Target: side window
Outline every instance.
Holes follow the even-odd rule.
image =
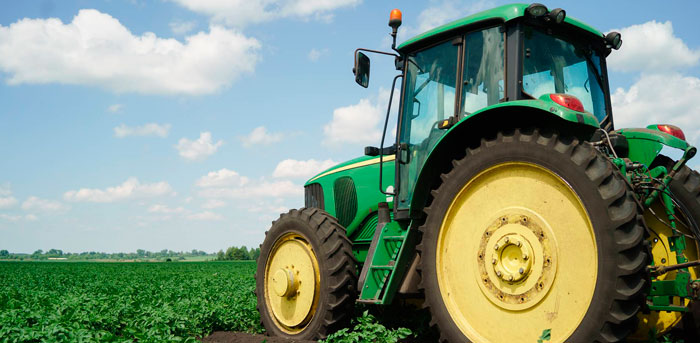
[[[504,96],[504,34],[500,31],[500,27],[494,27],[483,30],[466,34],[465,43],[464,70],[463,80],[462,114],[467,115],[487,106],[497,104]]]
[[[399,207],[407,207],[410,199],[411,190],[430,151],[440,138],[447,131],[437,128],[440,122],[454,115],[456,102],[456,79],[460,47],[449,41],[417,52],[408,56],[407,71],[404,89],[402,123],[400,138],[402,143],[407,143],[408,147],[400,166],[400,176]]]

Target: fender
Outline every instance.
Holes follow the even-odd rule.
[[[656,157],[661,153],[665,146],[678,149],[685,151],[690,146],[687,142],[681,139],[661,131],[654,129],[657,125],[650,125],[646,128],[627,128],[616,130],[615,133],[621,134],[627,139],[629,146],[629,158],[633,161],[641,163],[649,167]]]
[[[451,127],[438,141],[432,149],[422,168],[414,187],[410,202],[410,218],[420,218],[429,192],[435,187],[441,173],[448,171],[451,167],[451,162],[455,157],[463,156],[466,148],[478,146],[481,139],[485,137],[494,136],[500,130],[522,127],[556,128],[571,134],[581,139],[588,139],[601,126],[593,113],[573,111],[550,100],[548,95],[536,100],[525,100],[505,102],[482,109],[465,117]]]

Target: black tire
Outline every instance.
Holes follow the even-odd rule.
[[[645,297],[649,253],[644,243],[645,227],[641,210],[632,191],[618,171],[610,162],[587,143],[555,133],[545,133],[535,129],[517,129],[507,132],[499,132],[494,138],[482,139],[478,147],[467,149],[465,157],[453,161],[452,169],[441,175],[442,183],[431,192],[432,200],[424,211],[426,215],[424,224],[420,228],[422,241],[418,248],[421,258],[420,268],[422,277],[421,287],[425,294],[425,306],[429,307],[433,319],[431,323],[439,328],[442,342],[471,342],[458,326],[445,305],[438,281],[436,252],[440,228],[453,200],[467,183],[489,167],[508,162],[523,162],[545,168],[565,180],[576,194],[585,208],[593,228],[597,249],[597,278],[590,303],[580,323],[565,341],[570,342],[619,342],[635,329],[637,320],[636,315]],[[506,330],[521,325],[521,321],[517,323],[500,322],[492,325]],[[522,341],[530,341],[532,337],[522,337]],[[552,327],[552,333],[563,328]],[[485,296],[481,294],[470,294],[474,297]]]
[[[256,283],[257,308],[260,313],[262,323],[269,335],[302,340],[314,340],[323,338],[348,324],[356,298],[356,261],[353,254],[350,240],[346,237],[345,230],[336,219],[324,211],[317,208],[300,208],[281,215],[279,219],[273,222],[261,247],[261,254],[257,262]],[[295,328],[294,332],[285,331],[266,302],[265,287],[266,267],[270,258],[271,251],[278,240],[290,234],[301,236],[311,247],[315,255],[318,266],[319,287],[316,291],[315,310],[304,323]]]
[[[681,219],[685,221],[689,225],[694,226],[696,231],[700,229],[700,174],[685,165],[674,177],[668,187],[673,195],[673,199],[677,201],[681,207],[681,210],[686,217]],[[683,323],[685,340],[689,342],[697,341],[700,337],[700,303],[693,301],[690,305],[690,311],[684,315]],[[698,273],[695,275],[700,274],[700,267],[694,267]],[[693,242],[687,242],[687,244],[693,244]]]

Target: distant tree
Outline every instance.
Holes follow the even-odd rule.
[[[225,258],[227,260],[233,260],[234,258],[234,254],[237,249],[236,247],[228,247],[225,254],[226,255]]]
[[[226,257],[224,252],[222,251],[224,250],[219,250],[217,254],[216,260],[222,261],[225,260],[225,256]]]
[[[260,248],[254,248],[256,249],[251,249],[250,254],[252,259],[257,261],[260,255]]]
[[[0,250],[0,257],[5,257],[9,256],[9,252],[6,250]]]
[[[246,247],[244,246],[243,246],[239,248],[233,248],[235,249],[233,255],[233,260],[249,260],[250,256]]]
[[[139,257],[144,257],[146,255],[146,251],[142,249],[137,249],[137,252],[136,252]]]

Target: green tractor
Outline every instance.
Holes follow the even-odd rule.
[[[418,299],[428,310],[443,342],[534,342],[548,334],[551,342],[589,342],[648,341],[682,325],[687,335],[696,335],[691,303],[699,297],[700,175],[685,165],[696,153],[678,127],[662,124],[634,129],[614,128],[605,58],[622,44],[619,32],[602,33],[558,9],[550,10],[540,4],[512,4],[475,14],[421,34],[396,47],[396,33],[401,21],[400,11],[393,10],[389,22],[394,40],[391,53],[358,48],[355,54],[355,79],[364,88],[369,83],[370,60],[362,51],[393,55],[398,74],[392,82],[400,97],[395,143],[365,148],[365,156],[338,165],[310,179],[305,186],[305,207],[280,215],[266,234],[256,272],[256,291],[262,322],[269,334],[297,339],[319,339],[346,325],[356,302],[386,307],[399,299]]]

